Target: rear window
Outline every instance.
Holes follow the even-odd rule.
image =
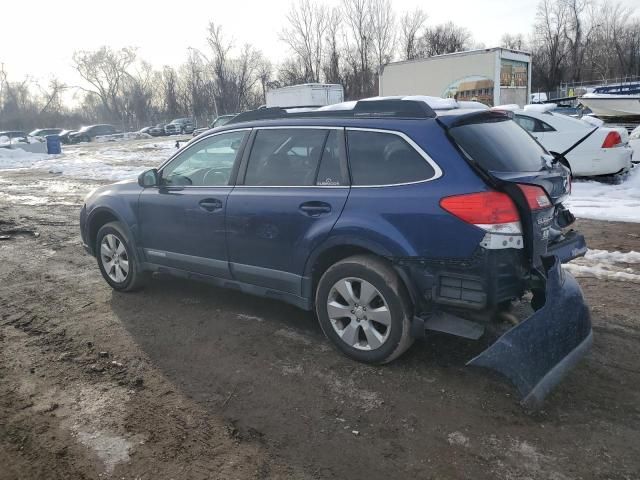
[[[422,181],[432,178],[435,172],[432,166],[408,143],[401,137],[395,134],[369,131],[349,130],[347,134],[349,163],[352,177],[353,185],[368,186],[401,184]]]
[[[543,169],[545,151],[530,135],[513,120],[500,118],[501,119],[485,119],[481,122],[464,124],[450,129],[450,134],[461,149],[474,161],[486,170],[498,172],[537,171]]]

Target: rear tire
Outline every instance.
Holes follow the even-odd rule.
[[[343,354],[357,361],[375,364],[382,364],[390,362],[397,358],[411,346],[413,339],[410,335],[410,324],[412,305],[403,283],[392,267],[383,259],[367,255],[356,255],[343,260],[330,267],[321,277],[316,291],[315,306],[320,325],[324,333]]]
[[[148,279],[148,272],[142,271],[135,250],[135,246],[129,238],[120,222],[115,221],[103,225],[97,233],[95,250],[99,268],[103,277],[114,290],[126,292],[134,291],[143,287]]]

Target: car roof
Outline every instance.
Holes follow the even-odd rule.
[[[312,117],[298,118],[294,117],[292,118],[261,120],[257,120],[227,124],[223,126],[208,130],[204,133],[228,131],[240,129],[267,127],[325,127],[366,128],[401,131],[406,126],[414,125],[418,123],[433,122],[434,118],[423,119],[401,118],[355,118],[325,117]]]

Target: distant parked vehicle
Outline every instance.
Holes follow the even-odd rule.
[[[58,135],[64,130],[60,128],[45,128],[43,129],[36,129],[29,133],[30,136],[37,137],[44,137],[48,135]]]
[[[168,135],[184,134],[188,134],[192,133],[195,128],[191,119],[189,118],[179,118],[172,120],[173,121],[165,126],[165,133]]]
[[[68,135],[70,143],[91,142],[96,136],[112,135],[113,134],[120,133],[116,128],[111,125],[107,124],[98,124],[100,125],[95,125],[83,127],[78,131]]]
[[[21,142],[28,142],[28,134],[23,131],[0,131],[0,138],[5,137],[10,143]]]
[[[223,126],[238,114],[234,113],[232,114],[227,114],[219,116],[211,123],[209,127],[204,127],[193,130],[193,136],[195,137],[205,132],[210,129],[219,127]]]
[[[155,137],[159,136],[163,136],[166,135],[165,130],[165,124],[161,123],[160,123],[150,128],[151,129],[147,132],[151,135]]]
[[[266,92],[266,107],[279,107],[283,108],[302,107],[320,107],[340,103],[344,101],[344,91],[342,85],[335,84],[308,83],[279,88],[270,90]]]
[[[497,109],[504,109],[513,111],[515,121],[526,130],[543,146],[550,152],[563,153],[575,144],[581,141],[573,150],[566,154],[566,158],[572,170],[573,176],[580,177],[624,174],[630,170],[631,164],[632,150],[628,145],[628,132],[623,128],[610,128],[603,126],[598,127],[584,119],[579,119],[550,111],[557,106],[553,104],[527,106],[523,109],[509,106],[495,107]]]
[[[65,129],[67,130],[63,130],[57,135],[60,137],[61,143],[66,144],[72,143],[70,141],[69,135],[77,132],[74,130]]]
[[[143,134],[148,134],[150,135],[149,131],[154,127],[152,126],[146,126],[148,127],[144,127],[137,131],[136,133]]]

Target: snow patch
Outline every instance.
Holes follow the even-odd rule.
[[[617,251],[610,251],[593,249],[588,251],[585,257],[577,259],[568,264],[562,266],[573,275],[577,277],[588,277],[607,280],[620,281],[635,283],[640,283],[640,271],[627,266],[640,264],[640,252],[633,251],[624,253]]]
[[[565,203],[574,215],[579,218],[610,221],[616,221],[640,223],[640,168],[635,167],[622,184],[614,185],[593,181],[574,181],[572,185],[572,192],[569,198]]]
[[[469,438],[460,432],[456,431],[449,434],[447,438],[449,444],[453,446],[469,447],[470,443]]]
[[[596,261],[599,261],[611,263],[624,263],[633,264],[640,263],[640,252],[633,251],[629,252],[610,251],[595,249],[589,249],[585,255],[585,259]]]
[[[80,443],[94,451],[100,460],[104,463],[106,472],[111,474],[117,464],[129,462],[130,459],[129,452],[132,447],[132,443],[126,439],[115,435],[111,435],[105,432],[100,431],[91,433],[87,432],[79,431],[77,437]]]

